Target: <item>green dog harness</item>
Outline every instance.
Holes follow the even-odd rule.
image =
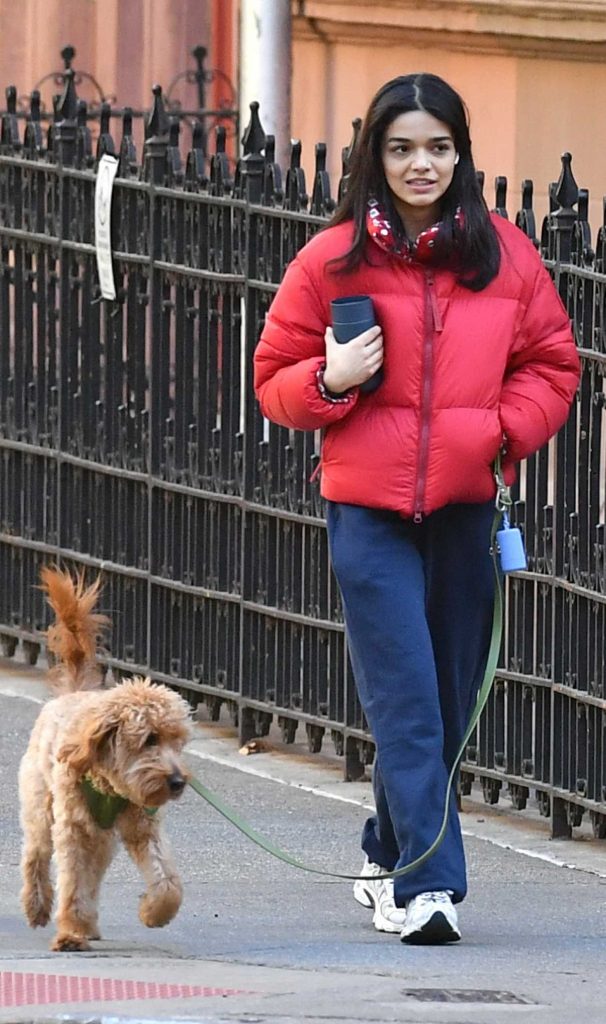
[[[86,801],[88,809],[97,825],[102,829],[106,830],[112,828],[119,814],[132,802],[114,792],[105,793],[96,788],[90,776],[86,775],[80,780],[80,787]],[[149,808],[143,807],[144,812],[152,818],[157,812],[159,808]]]

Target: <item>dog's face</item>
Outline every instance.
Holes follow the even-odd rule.
[[[183,748],[192,733],[188,705],[183,699],[163,685],[153,684],[148,679],[135,678],[103,693],[98,701],[83,715],[79,732],[71,737],[58,754],[58,758],[64,761],[80,775],[90,774],[93,780],[102,779],[117,793],[139,806],[153,808],[180,797],[189,775],[181,758]]]

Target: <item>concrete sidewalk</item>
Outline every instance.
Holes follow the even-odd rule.
[[[0,1021],[87,1020],[254,1022],[379,1021],[410,1022],[505,1022],[513,1018],[541,1022],[603,1022],[606,990],[606,844],[584,835],[570,842],[550,842],[544,820],[529,812],[508,812],[466,799],[463,820],[469,862],[470,894],[460,911],[464,942],[445,948],[404,947],[395,936],[375,933],[369,915],[353,901],[349,883],[300,873],[260,852],[190,791],[168,814],[169,828],[187,889],[181,913],[167,929],[149,932],[137,920],[137,900],[142,883],[122,852],[109,870],[102,894],[101,919],[104,937],[91,954],[51,954],[48,949],[51,930],[30,931],[19,908],[19,835],[16,781],[18,763],[45,692],[43,673],[7,660],[0,663],[1,764],[0,915]],[[272,739],[272,749],[249,757],[240,756],[231,727],[200,725],[189,752],[194,772],[264,834],[297,856],[320,867],[354,872],[360,868],[359,832],[372,798],[369,783],[343,783],[341,761],[329,756],[308,756],[302,746],[286,749]]]

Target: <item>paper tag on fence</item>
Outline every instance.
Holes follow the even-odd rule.
[[[97,265],[102,298],[115,300],[116,294],[112,263],[111,220],[111,206],[113,186],[118,167],[118,161],[115,157],[108,155],[103,155],[99,162],[95,188],[95,241]]]

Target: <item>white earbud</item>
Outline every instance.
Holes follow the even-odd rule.
[[[458,164],[459,160],[459,155],[458,152],[455,156],[454,163],[455,165]]]

